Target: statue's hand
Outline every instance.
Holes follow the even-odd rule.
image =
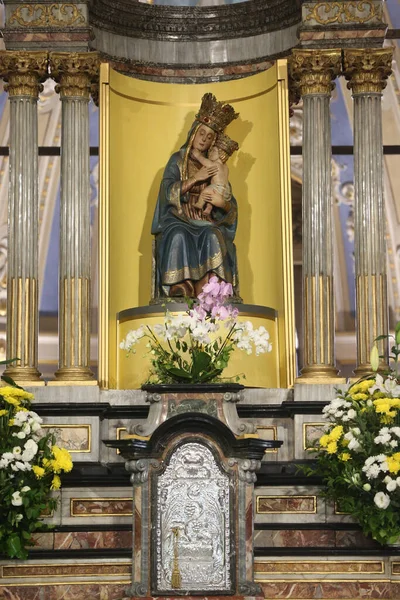
[[[204,181],[215,175],[218,171],[218,165],[214,165],[210,166],[204,166],[199,169],[195,174],[195,178],[197,182]]]

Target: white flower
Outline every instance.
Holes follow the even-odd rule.
[[[23,515],[20,513],[16,515],[15,518],[16,522],[20,522],[23,518]]]
[[[354,438],[350,440],[348,447],[351,450],[357,451],[358,450],[361,448],[361,444]]]
[[[22,498],[19,491],[17,491],[12,494],[12,499],[11,501],[12,505],[17,506],[21,506],[22,504]]]
[[[391,440],[389,445],[394,448],[396,448],[398,445],[398,441],[394,440]]]
[[[28,486],[23,486],[25,487],[21,488],[21,492],[24,493],[25,493],[31,490],[32,489]]]
[[[380,472],[380,470],[379,466],[375,463],[374,463],[365,471],[368,479],[374,479],[378,477]],[[366,467],[363,467],[363,471],[365,468]]]
[[[13,435],[11,436],[16,437],[20,439],[25,439],[26,437],[26,433],[24,431],[20,431],[16,433],[11,434]]]
[[[31,467],[28,463],[20,461],[16,461],[12,466],[12,468],[14,471],[18,470],[22,471],[26,471],[31,469]]]
[[[396,481],[395,480],[391,480],[391,481],[387,483],[386,487],[387,491],[391,492],[395,490],[397,487]]]
[[[371,485],[368,483],[367,483],[363,485],[363,490],[368,492],[369,491],[371,490]]]
[[[389,376],[384,380],[381,375],[377,374],[376,379],[375,385],[368,389],[371,396],[374,392],[374,391],[378,390],[393,398],[399,397],[400,393],[400,387],[397,383],[397,380]]]
[[[132,346],[139,342],[139,341],[145,334],[145,329],[143,325],[136,330],[132,330],[128,332],[125,339],[120,343],[120,347],[121,349],[130,350]]]
[[[40,422],[34,421],[33,421],[31,425],[31,429],[33,433],[39,433],[37,432],[41,431],[41,426]]]
[[[374,497],[374,501],[377,507],[382,509],[386,509],[389,505],[390,503],[390,499],[388,495],[383,492],[377,492]]]
[[[35,412],[33,411],[29,411],[27,414],[29,415],[30,419],[31,420],[40,424],[43,423],[43,419]]]
[[[19,458],[21,455],[22,451],[20,446],[17,446],[13,448],[12,453],[14,458]]]
[[[31,428],[29,424],[27,423],[25,423],[22,428],[22,431],[27,435],[29,435],[31,431]]]
[[[25,443],[24,450],[21,456],[22,460],[29,462],[36,454],[38,450],[38,446],[36,442],[32,439],[30,439]]]
[[[15,415],[14,420],[14,425],[20,425],[26,421],[27,421],[29,417],[29,413],[24,411],[20,411]]]
[[[386,485],[387,484],[391,481],[392,481],[392,478],[390,476],[386,476],[383,481]]]
[[[400,427],[396,426],[391,428],[391,433],[397,436],[398,437],[400,437]]]
[[[9,463],[10,462],[3,458],[0,458],[0,469],[3,469],[8,467]]]
[[[368,407],[372,407],[373,405],[373,403],[371,399],[368,399],[367,401],[367,405]]]
[[[357,417],[357,413],[354,409],[350,409],[347,414],[347,415],[349,418],[350,419],[355,419]]]

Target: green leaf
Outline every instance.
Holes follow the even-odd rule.
[[[208,353],[200,351],[193,354],[192,375],[193,379],[197,379],[200,374],[208,369],[210,365],[212,358]]]
[[[188,380],[190,381],[192,379],[192,375],[182,369],[181,369],[174,367],[168,367],[170,368],[165,368],[165,371],[170,374],[170,375],[176,379],[181,379]]]
[[[376,342],[379,341],[386,339],[393,336],[385,335],[380,335],[376,337],[374,341]]]
[[[7,551],[8,555],[12,558],[15,557],[19,557],[21,550],[22,550],[20,538],[18,534],[13,534],[7,538]]]
[[[1,379],[10,385],[19,389],[23,389],[22,387],[16,384],[14,380],[10,377],[6,375],[2,374]]]

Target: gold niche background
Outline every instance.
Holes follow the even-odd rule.
[[[230,178],[239,209],[238,231],[236,236],[241,294],[245,305],[252,305],[247,317],[244,306],[243,318],[251,318],[255,326],[265,325],[271,334],[273,353],[257,357],[236,350],[226,375],[246,372],[246,385],[257,387],[288,387],[293,384],[295,373],[290,167],[288,119],[287,68],[286,60],[278,60],[267,71],[241,79],[222,83],[191,85],[158,83],[134,79],[118,73],[105,64],[101,65],[100,99],[100,271],[99,382],[105,388],[138,388],[145,378],[148,367],[145,344],[139,345],[136,355],[127,358],[118,345],[129,329],[160,321],[161,314],[147,315],[145,309],[151,298],[152,250],[151,222],[163,171],[169,158],[184,142],[204,93],[211,92],[219,99],[231,103],[241,116],[227,128],[227,133],[240,144],[240,150],[229,160]],[[145,310],[130,311],[131,317],[118,320],[117,313],[139,307]],[[265,316],[265,311],[257,311],[256,306],[272,308],[276,317]]]

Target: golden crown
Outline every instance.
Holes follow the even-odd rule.
[[[215,142],[215,146],[224,151],[230,156],[239,149],[239,144],[224,133],[219,133]]]
[[[196,116],[196,120],[208,126],[219,134],[235,119],[239,117],[239,113],[235,113],[234,108],[230,105],[216,100],[215,96],[211,93],[206,93],[203,97],[199,112]]]

